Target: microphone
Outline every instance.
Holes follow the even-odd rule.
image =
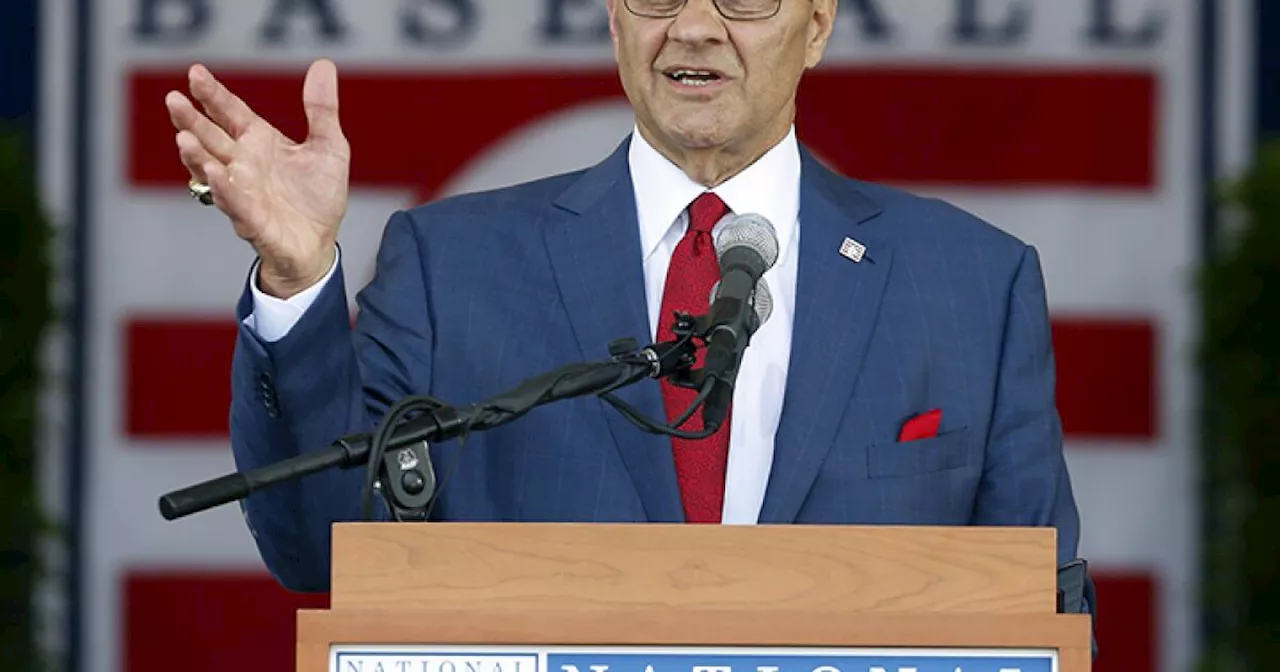
[[[743,214],[736,217],[723,227],[716,239],[716,248],[721,270],[721,279],[714,289],[714,298],[707,316],[707,329],[704,339],[707,345],[704,375],[717,380],[703,407],[703,425],[722,424],[732,399],[733,389],[743,353],[755,331],[768,319],[772,309],[772,297],[762,277],[778,260],[779,246],[774,228],[766,218],[757,214]]]

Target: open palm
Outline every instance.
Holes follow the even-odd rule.
[[[237,235],[249,242],[262,259],[259,281],[263,291],[285,297],[315,284],[332,266],[338,229],[347,209],[350,157],[350,149],[339,124],[336,67],[325,59],[311,65],[303,87],[303,103],[309,126],[307,139],[298,144],[255,113],[202,66],[193,66],[189,73],[191,93],[204,109],[203,114],[181,92],[172,92],[165,98],[177,135],[180,158],[195,179],[211,186],[215,205],[228,216]]]

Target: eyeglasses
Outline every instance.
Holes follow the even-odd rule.
[[[768,19],[774,17],[779,12],[782,0],[713,0],[714,6],[723,17],[730,20],[749,21]],[[625,7],[635,15],[647,18],[663,19],[676,17],[687,4],[687,0],[624,0]]]

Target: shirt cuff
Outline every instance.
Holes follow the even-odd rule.
[[[260,260],[255,261],[250,271],[250,286],[253,302],[253,312],[242,322],[266,342],[275,342],[283,339],[302,317],[329,281],[338,267],[341,251],[335,253],[335,260],[327,273],[321,280],[305,290],[287,299],[282,299],[268,295],[261,291],[258,285],[258,273]]]

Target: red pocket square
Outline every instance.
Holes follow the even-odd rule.
[[[911,418],[904,423],[899,435],[899,442],[904,442],[934,437],[938,432],[942,416],[942,409],[934,409]]]

